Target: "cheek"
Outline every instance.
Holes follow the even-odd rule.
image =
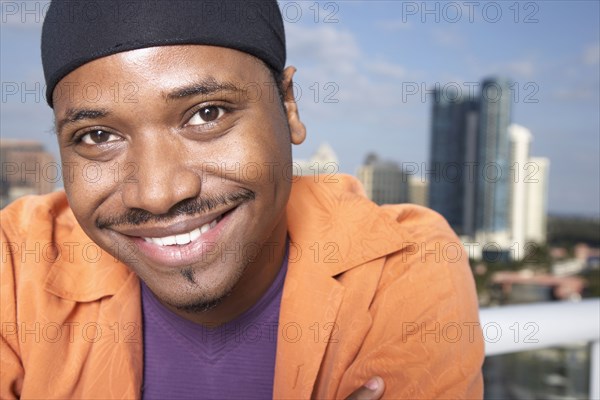
[[[270,191],[273,190],[277,191],[291,182],[294,171],[291,158],[291,151],[279,142],[276,136],[253,142],[254,149],[248,149],[251,156],[250,161],[244,169],[244,174],[247,181],[255,181]]]
[[[265,187],[279,185],[285,180],[289,181],[293,172],[291,161],[291,145],[287,127],[279,118],[275,118],[266,113],[257,113],[251,118],[247,118],[246,123],[238,125],[232,133],[224,138],[223,142],[219,144],[219,150],[211,155],[213,160],[217,161],[223,174],[243,184]]]
[[[290,135],[288,126],[285,119],[278,108],[278,104],[269,104],[266,113],[258,118],[260,122],[258,129],[262,134],[257,136],[250,144],[251,148],[251,154],[254,154],[257,162],[259,157],[261,164],[263,176],[269,178],[267,183],[272,184],[276,184],[282,181],[290,181],[293,173]]]
[[[70,206],[79,222],[87,227],[91,226],[96,210],[102,211],[102,206],[111,193],[115,192],[115,174],[116,168],[112,168],[104,163],[92,162],[88,161],[84,162],[79,161],[77,162],[63,159],[63,181],[65,190]]]

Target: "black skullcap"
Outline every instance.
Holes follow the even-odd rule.
[[[41,45],[42,61],[46,82],[46,100],[52,108],[52,94],[55,87],[62,78],[80,66],[95,59],[129,50],[163,45],[196,44],[220,46],[243,51],[260,59],[276,71],[281,72],[284,68],[286,56],[284,26],[276,0],[108,0],[90,1],[86,0],[52,0],[43,24]]]

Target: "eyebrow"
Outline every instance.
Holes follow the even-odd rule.
[[[177,88],[171,91],[164,96],[165,100],[169,101],[186,98],[199,95],[209,95],[221,92],[243,93],[246,91],[233,83],[228,81],[220,82],[210,77],[197,82]],[[111,114],[107,109],[70,108],[69,108],[66,113],[65,117],[56,123],[55,131],[58,133],[66,126],[79,121],[96,119],[101,118],[105,118]]]
[[[57,122],[55,129],[58,135],[64,126],[80,121],[94,119],[103,118],[109,115],[108,110],[104,109],[98,109],[76,108],[69,108],[66,112],[66,116],[62,119]]]
[[[235,83],[226,81],[220,82],[213,78],[209,77],[199,82],[177,88],[165,95],[166,100],[175,100],[200,95],[209,95],[220,92],[242,93],[246,91],[235,84]]]

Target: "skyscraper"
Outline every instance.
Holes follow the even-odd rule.
[[[547,208],[548,182],[550,163],[549,158],[537,157],[533,157],[529,159],[529,163],[522,172],[527,191],[526,214],[526,224],[525,239],[530,242],[541,244],[546,243],[547,235]]]
[[[505,79],[490,78],[483,81],[479,98],[479,117],[477,141],[476,190],[476,229],[478,233],[500,237],[508,234],[510,216],[509,212],[510,158],[510,139],[508,129],[511,119],[511,93],[510,88],[511,82]]]
[[[528,185],[525,178],[522,173],[524,168],[529,161],[529,150],[531,139],[531,132],[526,128],[516,124],[510,124],[509,129],[511,156],[509,195],[510,200],[509,207],[509,224],[512,243],[513,259],[522,259],[527,251],[526,235],[527,219],[527,205]]]
[[[478,104],[476,99],[451,93],[447,90],[436,90],[434,94],[434,101],[432,108],[430,159],[429,206],[440,213],[446,218],[453,229],[460,235],[472,236],[475,232],[475,178],[471,172],[476,163],[478,116],[477,118]]]

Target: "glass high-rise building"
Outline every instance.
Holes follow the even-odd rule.
[[[430,177],[429,186],[429,207],[443,215],[458,235],[472,236],[475,232],[475,191],[476,183],[474,173],[476,163],[478,119],[478,103],[477,99],[444,89],[435,91],[432,109],[430,157],[428,172]]]
[[[479,117],[477,141],[476,222],[476,229],[481,232],[492,233],[506,232],[510,226],[509,204],[510,200],[510,138],[508,130],[511,120],[512,101],[511,82],[506,79],[490,78],[482,82],[479,100]]]

